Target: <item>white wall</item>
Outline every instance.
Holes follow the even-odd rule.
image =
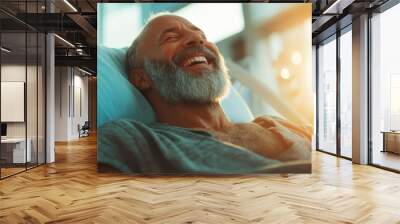
[[[1,68],[1,81],[12,81],[25,82],[25,75],[26,73],[25,68],[26,70],[25,65],[2,65]],[[25,137],[25,123],[23,122],[7,122],[7,136],[10,137]],[[32,67],[27,67],[28,71],[32,69]],[[1,108],[1,110],[7,110],[7,108]],[[5,97],[7,96],[3,96],[1,97]]]
[[[88,121],[88,77],[86,76],[84,77],[80,75],[84,73],[78,73],[78,75],[75,74],[79,70],[75,70],[74,81],[73,86],[74,84],[74,90],[72,98],[74,99],[72,111],[71,127],[72,127],[70,134],[73,138],[77,138],[79,137],[78,128],[78,123],[81,127],[83,125],[85,121]],[[72,106],[72,101],[71,104]]]
[[[89,104],[88,99],[89,101],[88,81],[88,76],[81,76],[85,74],[81,73],[79,74],[81,75],[75,75],[75,85],[81,89],[81,109],[82,111],[80,115],[76,110],[75,116],[77,119],[75,124],[74,122],[74,126],[77,127],[78,123],[82,126],[85,122],[89,120],[89,115],[88,108]],[[78,136],[77,128],[75,128],[76,134],[75,132],[75,136]]]
[[[56,125],[55,138],[56,141],[67,141],[79,138],[78,128],[78,124],[83,125],[88,119],[88,78],[81,72],[75,68],[69,67],[56,67],[56,75],[55,108],[55,121]]]
[[[68,126],[69,108],[69,87],[70,81],[69,68],[65,67],[56,67],[55,70],[55,128],[55,141],[68,141],[69,124]]]

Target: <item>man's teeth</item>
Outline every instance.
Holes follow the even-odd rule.
[[[190,59],[186,61],[185,66],[191,65],[195,63],[204,63],[208,64],[208,63],[207,59],[203,56],[195,56],[197,57],[190,58]]]

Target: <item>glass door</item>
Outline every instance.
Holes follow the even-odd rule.
[[[339,39],[340,43],[340,156],[348,158],[352,158],[352,35],[351,26],[344,29]]]
[[[370,136],[372,142],[370,152],[370,162],[374,165],[394,170],[400,171],[400,83],[400,64],[398,60],[398,55],[400,51],[400,34],[395,28],[400,20],[400,3],[381,13],[374,14],[371,20],[372,38],[371,48],[372,68],[371,75],[370,122],[371,120],[370,131]]]
[[[333,36],[324,43],[320,44],[317,50],[318,76],[318,114],[318,118],[317,149],[323,151],[334,154],[336,154],[337,143],[336,138],[337,127],[336,122],[336,79],[337,75],[336,70],[336,36]]]

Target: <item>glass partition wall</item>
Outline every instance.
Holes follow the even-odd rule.
[[[1,133],[0,156],[0,179],[4,178],[37,166],[41,164],[45,163],[45,57],[45,35],[29,25],[25,24],[3,10],[0,10],[0,41],[1,53],[0,60],[1,102],[0,109]],[[40,1],[29,2],[21,0],[18,4],[19,9],[25,12],[38,12]]]
[[[371,19],[371,60],[370,107],[370,136],[372,144],[370,146],[370,163],[377,166],[397,171],[400,171],[400,64],[398,59],[398,55],[400,51],[400,34],[396,29],[400,20],[400,3],[382,12],[374,14]]]
[[[400,34],[396,29],[400,20],[400,4],[393,1],[389,1],[373,11],[369,19],[368,46],[369,58],[368,115],[369,125],[368,164],[400,173],[400,64],[398,60]],[[352,35],[351,25],[336,33],[336,37],[331,37],[317,45],[317,84],[318,88],[317,95],[317,149],[349,159],[352,158],[352,51]]]
[[[349,159],[352,157],[352,99],[352,44],[351,24],[350,25],[318,44],[317,49],[317,101],[317,150]]]

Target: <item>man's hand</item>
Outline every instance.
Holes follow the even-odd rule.
[[[281,137],[283,145],[288,146],[284,149],[278,149],[282,151],[276,152],[277,154],[276,159],[281,161],[298,160],[309,160],[311,157],[311,146],[312,128],[309,126],[305,126],[301,127],[288,121],[279,118],[266,116],[262,116],[255,119],[253,122]]]

